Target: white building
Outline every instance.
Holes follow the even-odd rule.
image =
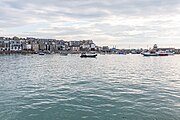
[[[95,49],[96,47],[97,46],[93,43],[91,43],[90,46],[91,49]]]
[[[4,40],[4,49],[5,51],[9,51],[10,49],[10,41],[8,40]]]
[[[27,43],[25,45],[24,43],[23,49],[26,50],[31,50],[32,49],[32,45]]]
[[[73,51],[79,51],[80,49],[80,47],[78,46],[74,46],[70,47],[70,50]]]
[[[21,51],[23,47],[22,42],[22,40],[10,40],[10,51]]]
[[[81,45],[82,49],[90,49],[91,45],[89,44],[85,44]]]

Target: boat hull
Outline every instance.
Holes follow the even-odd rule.
[[[168,56],[168,54],[161,54],[160,52],[159,56]]]
[[[143,53],[144,56],[160,56],[157,54],[155,54]]]
[[[45,53],[39,53],[39,55],[45,55]]]
[[[69,54],[65,53],[60,53],[61,56],[67,56]]]
[[[173,53],[143,53],[144,56],[164,56],[175,55]]]
[[[95,55],[82,55],[79,57],[87,57],[94,58],[98,55],[97,54]]]

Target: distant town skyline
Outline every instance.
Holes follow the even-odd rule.
[[[107,45],[111,47],[115,46],[118,48],[144,48],[151,47],[155,44],[158,44],[159,47],[173,47],[180,48],[180,1],[178,0],[110,0],[65,0],[38,0],[34,1],[30,0],[1,0],[0,5],[0,36],[11,37],[15,36],[22,37],[28,37],[48,38],[68,40],[78,40],[89,39],[94,41],[98,46]]]

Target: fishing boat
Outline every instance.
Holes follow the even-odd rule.
[[[92,52],[88,52],[84,53],[81,53],[80,57],[90,57],[94,58],[98,55],[96,53]]]
[[[163,51],[160,51],[156,53],[160,56],[168,56],[168,53],[167,53]]]
[[[147,53],[142,53],[142,55],[147,56],[160,56],[156,53],[145,52]]]
[[[150,50],[150,51],[142,53],[142,55],[147,56],[159,56],[157,52],[153,50]]]
[[[174,53],[166,51],[162,51],[154,52],[149,51],[151,52],[141,53],[145,56],[165,56],[174,55]]]
[[[173,52],[165,51],[158,51],[159,56],[165,56],[174,55],[174,53]]]
[[[142,53],[142,55],[147,56],[165,56],[174,55],[174,54],[173,50],[175,49],[170,48],[172,49],[164,48],[158,48],[157,45],[156,43],[153,47],[154,48]]]

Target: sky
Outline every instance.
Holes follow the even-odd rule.
[[[0,36],[13,37],[13,36],[26,37],[51,38],[56,39],[61,39],[69,41],[72,40],[83,40],[92,39],[98,46],[107,45],[111,47],[115,46],[119,48],[141,48],[150,47],[154,44],[158,44],[159,47],[180,47],[180,0],[0,0]]]

